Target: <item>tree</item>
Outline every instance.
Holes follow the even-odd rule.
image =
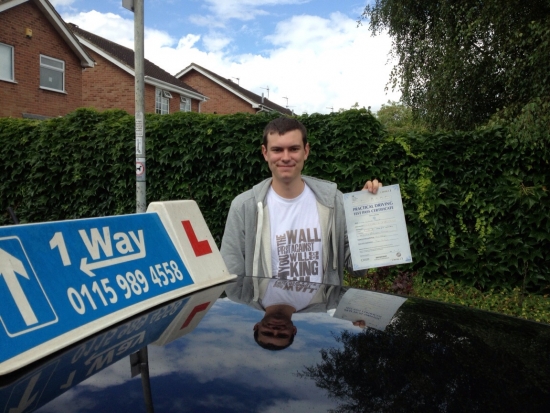
[[[550,0],[463,0],[459,2],[447,0],[376,0],[372,5],[367,5],[362,16],[374,34],[387,30],[393,41],[391,55],[398,60],[391,73],[390,84],[401,91],[403,102],[412,108],[414,116],[424,120],[431,130],[469,130],[483,124],[495,114],[504,111],[507,118],[517,116],[526,105],[539,99],[545,100],[540,106],[544,108],[550,94]]]
[[[388,101],[387,104],[383,104],[375,115],[376,117],[381,123],[389,134],[400,134],[413,131],[417,132],[426,131],[425,127],[420,120],[414,119],[411,107],[395,101]]]

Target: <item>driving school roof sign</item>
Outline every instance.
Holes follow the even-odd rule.
[[[150,204],[148,213],[111,217],[0,227],[0,345],[0,374],[8,373],[131,316],[173,298],[231,279],[195,201],[174,201]]]

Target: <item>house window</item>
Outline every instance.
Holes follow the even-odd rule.
[[[2,43],[0,43],[0,80],[14,81],[14,65],[13,58],[14,54],[13,51],[13,47]]]
[[[170,92],[165,90],[160,89],[156,89],[155,110],[156,114],[168,114],[169,112],[169,99],[173,97],[172,96]]]
[[[64,83],[65,65],[64,61],[52,58],[40,54],[40,87],[45,89],[65,92]]]
[[[191,110],[191,99],[183,96],[180,96],[180,111],[185,112],[190,112]]]

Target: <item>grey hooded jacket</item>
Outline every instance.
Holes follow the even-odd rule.
[[[266,195],[273,179],[269,178],[236,197],[232,202],[226,224],[220,251],[230,273],[241,276],[272,277],[269,213],[266,201]],[[323,258],[323,282],[328,284],[341,285],[344,273],[344,265],[351,273],[352,269],[351,258],[348,243],[342,193],[338,189],[335,183],[306,176],[301,177],[311,189],[316,197],[322,236]]]

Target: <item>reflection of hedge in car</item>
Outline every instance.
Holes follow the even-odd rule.
[[[494,412],[547,411],[550,406],[548,387],[548,365],[550,361],[547,347],[549,338],[547,326],[534,323],[516,323],[514,319],[486,312],[476,312],[456,306],[442,306],[432,302],[408,300],[383,332],[368,328],[359,333],[348,329],[335,336],[336,346],[320,350],[322,360],[317,364],[303,367],[298,373],[298,377],[314,380],[315,384],[340,403],[335,412]]]
[[[550,250],[550,201],[548,194],[550,156],[547,143],[534,138],[528,143],[513,141],[503,128],[496,127],[480,131],[421,134],[393,137],[386,135],[378,121],[367,110],[350,110],[343,113],[303,115],[298,117],[308,128],[311,152],[303,173],[337,182],[343,192],[358,190],[366,178],[376,177],[387,185],[397,183],[401,186],[414,263],[401,269],[418,270],[423,277],[459,279],[484,288],[525,284],[534,290],[550,284],[550,262],[544,254]],[[5,208],[12,206],[22,223],[110,215],[135,212],[134,118],[123,111],[98,112],[83,108],[64,117],[41,121],[5,118],[0,120],[0,141],[2,156],[0,190],[1,224],[11,223]],[[262,129],[275,115],[238,114],[223,116],[192,113],[176,113],[169,115],[146,115],[147,159],[147,201],[178,199],[196,199],[216,240],[220,240],[230,202],[237,195],[270,174],[260,152]]]

